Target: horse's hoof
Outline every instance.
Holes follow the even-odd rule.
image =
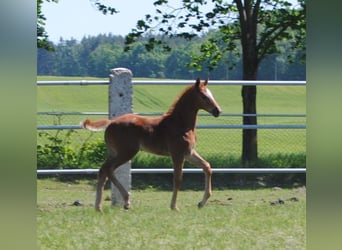
[[[95,207],[96,212],[101,212],[102,214],[103,210],[102,212],[102,207],[96,206]]]
[[[129,210],[131,208],[130,204],[127,204],[123,206],[125,210]]]
[[[199,201],[198,206],[198,208],[202,208],[204,206],[201,201],[200,203]]]

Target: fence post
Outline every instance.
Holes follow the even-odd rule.
[[[110,70],[109,97],[109,119],[127,113],[133,113],[133,98],[132,77],[132,73],[129,69],[123,68],[115,68]],[[118,168],[114,171],[115,175],[123,186],[129,192],[131,188],[131,160]],[[117,188],[111,183],[112,197],[112,205],[123,205],[124,202]]]

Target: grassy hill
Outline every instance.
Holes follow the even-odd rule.
[[[107,111],[107,102],[108,98],[106,86],[39,86],[37,89],[37,111]],[[304,86],[259,86],[257,93],[257,109],[258,113],[293,113],[297,114],[306,112],[306,90]],[[184,86],[152,86],[134,86],[134,112],[162,112],[166,111],[176,97],[184,88]],[[225,113],[241,113],[242,108],[241,91],[241,86],[209,86]],[[84,79],[91,80],[99,80],[99,78],[65,77],[49,77],[39,76],[37,80],[80,80]]]

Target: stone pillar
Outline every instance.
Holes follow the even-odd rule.
[[[109,119],[124,114],[133,112],[133,96],[132,77],[132,73],[129,69],[123,68],[115,68],[110,70],[109,97]],[[115,175],[127,191],[130,192],[131,186],[131,162],[129,161],[118,168],[114,171]],[[123,205],[124,203],[123,199],[120,193],[116,187],[111,183],[112,195],[112,205]]]

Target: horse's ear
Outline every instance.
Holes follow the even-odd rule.
[[[196,79],[195,87],[196,85],[197,89],[200,85],[201,81],[199,77]]]
[[[207,77],[204,83],[205,86],[208,84],[209,78]]]

